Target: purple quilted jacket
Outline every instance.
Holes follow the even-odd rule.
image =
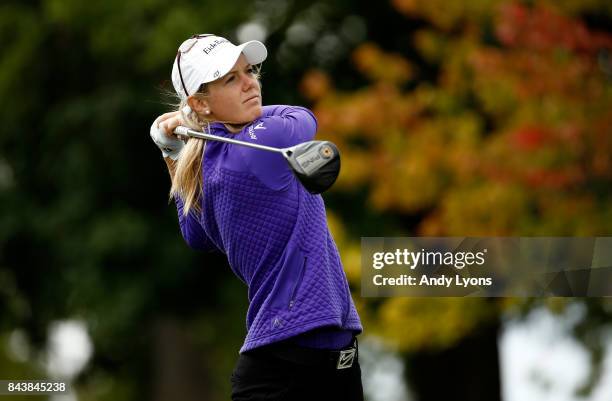
[[[314,329],[334,327],[351,336],[363,330],[352,299],[336,245],[327,226],[325,207],[321,196],[308,193],[292,173],[282,155],[209,140],[204,149],[202,215],[197,217],[193,211],[187,217],[182,216],[183,204],[179,198],[176,202],[182,235],[190,247],[206,251],[220,251],[226,254],[232,270],[248,287],[249,308],[246,316],[247,335],[240,352],[296,336]],[[239,140],[276,147],[287,147],[314,139],[317,127],[316,119],[309,110],[296,106],[265,106],[262,116],[236,134],[232,134],[220,123],[211,124],[211,130],[214,135],[234,138]]]

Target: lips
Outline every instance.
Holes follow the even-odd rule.
[[[243,103],[249,102],[250,100],[254,99],[259,98],[259,95],[257,94],[252,96],[251,96],[244,101]]]

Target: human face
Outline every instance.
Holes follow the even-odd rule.
[[[210,118],[215,121],[227,122],[234,124],[243,124],[248,123],[261,116],[262,112],[261,88],[259,82],[256,77],[256,70],[246,60],[245,56],[242,53],[229,73],[208,85],[210,95],[207,100],[210,110]]]

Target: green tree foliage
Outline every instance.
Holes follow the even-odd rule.
[[[156,0],[87,2],[68,0],[53,0],[38,2],[3,2],[0,6],[0,46],[4,50],[0,63],[0,115],[3,122],[0,148],[0,331],[8,336],[16,327],[24,329],[35,350],[45,345],[48,323],[59,318],[78,318],[86,320],[96,350],[87,375],[79,385],[82,399],[134,400],[152,398],[160,372],[155,366],[157,351],[153,341],[167,331],[162,323],[172,316],[174,324],[198,340],[193,341],[210,398],[224,398],[228,386],[226,380],[243,337],[246,296],[240,283],[235,282],[222,256],[205,256],[189,250],[181,238],[174,207],[165,201],[170,179],[158,150],[151,142],[147,131],[154,117],[168,109],[162,88],[167,88],[171,65],[178,43],[201,28],[226,35],[249,15],[249,4],[243,1],[230,8],[220,1],[170,3]],[[0,376],[24,378],[46,377],[42,369],[0,362]],[[177,348],[170,340],[164,345],[169,349]],[[216,316],[216,308],[225,308],[225,313]],[[181,336],[169,336],[177,343]]]

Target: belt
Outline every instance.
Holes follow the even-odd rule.
[[[335,369],[346,369],[352,367],[354,363],[358,362],[358,342],[356,337],[355,336],[349,345],[339,350],[327,350],[312,348],[308,348],[293,344],[281,342],[260,347],[246,352],[253,354],[263,354],[272,355],[278,358],[303,365],[323,367]]]

